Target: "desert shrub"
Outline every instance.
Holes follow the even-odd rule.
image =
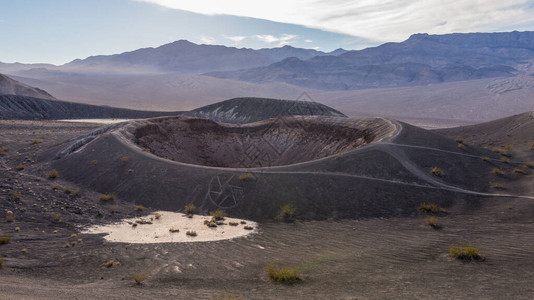
[[[430,217],[426,217],[425,221],[428,226],[432,226],[431,227],[436,229],[440,227],[438,223],[438,218],[433,216],[428,216]]]
[[[431,173],[435,176],[438,177],[442,177],[443,175],[443,171],[438,167],[434,167],[431,169]]]
[[[461,144],[464,143],[464,139],[462,138],[456,138],[455,140],[456,142]]]
[[[12,194],[14,199],[16,200],[20,200],[22,198],[22,194],[23,193],[19,192],[14,191]]]
[[[290,222],[294,221],[295,217],[296,209],[293,205],[289,204],[286,204],[282,206],[279,212],[279,218],[286,222]]]
[[[197,236],[197,235],[196,231],[187,231],[186,234],[188,236],[194,237]]]
[[[112,259],[112,260],[107,261],[103,263],[102,264],[101,266],[109,268],[116,266],[119,266],[120,264],[120,262],[118,261],[116,261]]]
[[[184,213],[189,214],[187,215],[191,214],[194,214],[196,210],[196,208],[194,204],[190,203],[186,205],[185,205],[184,209]]]
[[[495,189],[502,189],[503,187],[504,186],[500,183],[498,182],[490,182],[490,188]]]
[[[0,244],[7,244],[11,242],[12,236],[12,235],[8,233],[9,234],[6,234],[2,236],[0,236]]]
[[[239,223],[237,222],[229,222],[229,225],[232,226],[238,226]]]
[[[2,269],[4,261],[4,260],[5,259],[0,257],[0,269]]]
[[[129,159],[128,156],[122,156],[121,159],[122,162],[124,163],[128,162]]]
[[[495,148],[494,147],[493,152],[499,153],[500,155],[510,157],[510,155],[506,149],[499,148]]]
[[[524,165],[529,168],[534,168],[534,164],[530,162],[525,162]]]
[[[148,275],[143,272],[139,274],[133,274],[133,278],[136,284],[141,285],[143,281],[149,277]]]
[[[160,219],[162,215],[158,213],[157,212],[154,216],[155,219],[158,220]]]
[[[135,211],[143,211],[145,209],[143,205],[136,205],[134,208]]]
[[[12,211],[7,211],[5,218],[6,222],[10,223],[15,221],[15,217]]]
[[[210,214],[215,220],[224,220],[225,216],[226,218],[226,213],[222,210],[217,210],[215,211],[211,211]]]
[[[169,232],[174,233],[179,232],[179,229],[172,227],[169,229]]]
[[[32,144],[38,144],[43,142],[43,140],[41,139],[32,139]]]
[[[242,221],[244,220],[240,221],[240,224],[246,224],[246,221]]]
[[[478,260],[482,259],[481,252],[478,248],[472,246],[454,245],[456,246],[451,246],[449,249],[449,256],[459,259],[464,260]]]
[[[493,173],[491,174],[499,175],[503,175],[504,173],[504,171],[502,169],[498,168],[493,168],[491,172]]]
[[[76,196],[79,195],[80,189],[78,188],[74,189],[70,187],[65,187],[64,190],[64,192],[68,195]]]
[[[247,225],[243,227],[245,228],[243,229],[247,230],[251,230],[255,229],[251,226]]]
[[[27,253],[28,252],[27,248],[24,248],[20,251],[23,253]]]
[[[211,221],[205,220],[204,224],[209,227],[212,228],[217,227],[217,226],[216,222],[212,219]]]
[[[105,194],[101,196],[100,197],[100,201],[105,202],[111,201],[111,200],[115,199],[115,194],[113,193],[108,193],[110,194]]]
[[[8,150],[8,148],[4,146],[3,146],[1,147],[0,148],[0,156],[2,156],[6,155],[6,154]]]
[[[461,143],[458,143],[457,146],[458,148],[463,149],[465,148],[465,144]]]
[[[57,190],[61,188],[60,187],[58,184],[53,184],[52,187],[53,190]]]
[[[501,163],[509,163],[509,159],[505,157],[502,157],[500,160]]]
[[[52,220],[55,222],[57,222],[61,221],[61,215],[59,213],[55,213],[54,215],[53,213]]]
[[[50,179],[54,179],[58,177],[58,171],[56,170],[50,170],[52,171],[48,172],[47,177]]]
[[[485,156],[481,158],[483,161],[488,161],[491,159],[489,157]]]
[[[424,212],[439,213],[446,213],[446,211],[444,208],[440,208],[437,204],[433,203],[428,203],[424,202],[426,203],[421,203],[419,206],[419,210]]]
[[[515,168],[514,171],[514,173],[526,174],[525,170],[519,168]]]
[[[25,166],[22,164],[17,165],[15,168],[18,172],[19,171],[24,170]]]
[[[266,268],[266,270],[271,281],[279,283],[283,283],[290,284],[295,283],[301,281],[301,272],[299,269],[295,268],[284,267],[280,268],[275,267],[273,264],[269,264]]]
[[[246,181],[255,179],[255,177],[250,173],[244,173],[246,174],[242,174],[239,176],[239,180],[242,181]]]
[[[117,206],[115,205],[113,205],[109,207],[110,214],[111,213],[115,213],[117,209]]]

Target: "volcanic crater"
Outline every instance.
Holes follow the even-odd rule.
[[[268,167],[289,165],[341,154],[364,146],[391,135],[396,129],[395,125],[383,119],[358,119],[292,116],[270,119],[245,125],[220,123],[204,119],[181,117],[151,119],[133,130],[134,141],[141,147],[158,156],[178,162],[212,167],[235,168]]]

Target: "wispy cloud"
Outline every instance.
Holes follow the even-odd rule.
[[[255,35],[255,38],[266,43],[277,43],[276,47],[277,46],[282,46],[291,44],[293,40],[297,37],[297,35],[287,34],[283,34],[277,37],[272,35]]]
[[[216,41],[216,39],[212,37],[208,36],[205,36],[203,35],[199,37],[200,42],[204,44],[214,44]]]
[[[384,0],[380,1],[372,0],[296,0],[292,1],[282,0],[261,1],[239,0],[199,0],[191,1],[169,0],[134,0],[155,3],[166,7],[185,10],[209,15],[222,14],[251,17],[286,23],[290,23],[382,41],[394,41],[404,39],[413,33],[424,32],[439,34],[454,32],[498,31],[514,29],[521,30],[534,30],[534,7],[530,4],[532,0],[471,0],[453,1],[431,0]]]
[[[243,36],[228,36],[224,35],[223,37],[226,39],[233,41],[234,43],[238,43],[245,39],[247,37]]]

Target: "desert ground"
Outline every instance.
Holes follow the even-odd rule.
[[[148,219],[164,206],[160,203],[150,204],[120,188],[125,183],[109,174],[118,172],[114,164],[136,164],[120,168],[122,176],[142,177],[144,163],[154,154],[144,151],[128,156],[130,162],[118,161],[114,152],[102,152],[100,161],[89,164],[92,151],[119,141],[113,133],[104,133],[66,158],[55,159],[56,154],[85,135],[104,125],[95,123],[1,120],[0,125],[0,147],[5,147],[0,160],[0,206],[0,236],[12,235],[10,243],[0,244],[0,255],[3,259],[0,286],[3,299],[121,299],[144,298],[209,299],[309,299],[311,295],[319,299],[468,299],[531,299],[534,294],[534,249],[534,226],[531,213],[534,208],[533,169],[523,163],[534,161],[532,130],[521,128],[503,129],[499,136],[481,137],[480,132],[492,127],[475,128],[467,127],[423,134],[415,129],[405,130],[402,138],[363,146],[340,155],[331,153],[325,158],[302,164],[299,168],[314,166],[330,174],[306,171],[292,177],[327,189],[332,183],[341,181],[360,190],[382,185],[388,193],[360,201],[368,206],[347,206],[354,218],[321,212],[344,207],[342,203],[321,207],[321,197],[333,204],[331,197],[342,197],[344,191],[333,191],[334,196],[325,194],[312,201],[313,207],[301,206],[302,217],[288,223],[273,217],[263,218],[247,210],[228,209],[229,216],[258,222],[253,231],[240,237],[215,241],[172,242],[126,243],[107,241],[102,234],[89,234],[86,229],[96,225],[111,225],[126,219]],[[404,168],[411,163],[412,173],[399,170],[394,174],[364,166],[364,161],[388,148],[414,150],[404,152]],[[264,269],[270,264],[298,268],[302,273],[300,281],[293,284],[273,283]],[[462,167],[450,168],[442,161],[445,176],[432,181],[420,172],[437,163],[431,153],[446,154],[442,160],[458,159]],[[483,260],[458,260],[448,256],[450,246],[472,244],[482,251]],[[84,181],[64,171],[66,164],[82,173],[100,176],[109,181],[106,186],[96,180]],[[277,175],[286,180],[291,167],[281,166],[264,175],[266,182],[274,185]],[[422,202],[436,203],[446,210],[435,214],[419,211]],[[108,185],[115,185],[116,197],[108,201],[99,200]],[[358,161],[363,170],[342,170],[332,162],[342,164]],[[154,159],[166,164],[161,169],[185,168],[181,163],[162,158]],[[437,216],[439,225],[434,228],[424,223],[427,216]],[[499,146],[510,151],[504,156],[490,150]],[[148,277],[137,285],[132,276],[144,274]],[[189,202],[178,194],[169,196],[181,204]],[[346,191],[351,197],[357,202],[358,191]],[[152,179],[154,193],[163,186]],[[392,161],[383,160],[394,170],[399,167]],[[332,173],[337,172],[354,175],[349,179]],[[177,212],[184,211],[181,205],[167,210]],[[202,216],[195,215],[190,221],[202,222]],[[499,188],[489,188],[490,182],[499,182]],[[494,168],[502,169],[502,174],[492,174]],[[273,205],[277,210],[281,202],[273,199]],[[204,214],[213,207],[206,206],[200,213]],[[58,170],[57,177],[49,176],[54,169]],[[489,160],[483,161],[479,155],[487,155]],[[257,201],[266,201],[264,197],[258,196]],[[71,161],[81,157],[77,165]],[[457,147],[458,138],[465,138]],[[181,229],[176,235],[186,235]],[[138,224],[139,228],[152,224]]]

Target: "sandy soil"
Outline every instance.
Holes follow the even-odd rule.
[[[96,226],[88,228],[81,233],[86,234],[108,234],[103,237],[108,241],[112,242],[131,243],[165,243],[200,242],[224,240],[242,237],[257,231],[258,225],[254,222],[246,220],[226,217],[217,227],[209,227],[203,222],[211,220],[211,216],[194,215],[191,219],[185,214],[166,211],[157,211],[143,218],[131,218],[123,220],[119,223]],[[196,236],[187,235],[186,232],[196,232]],[[248,230],[244,226],[250,226]]]

